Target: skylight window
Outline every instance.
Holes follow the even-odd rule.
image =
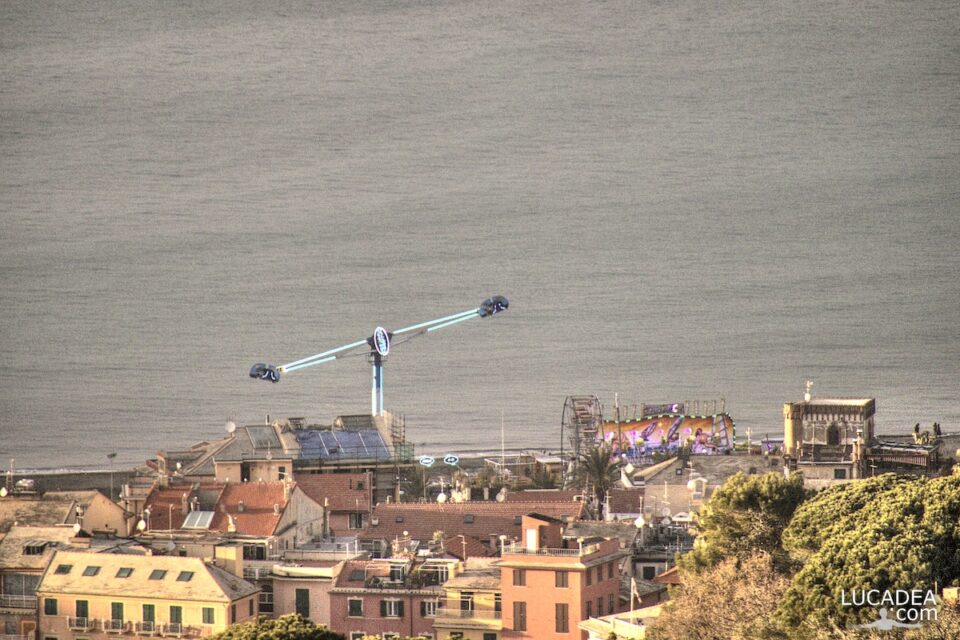
[[[361,581],[365,579],[365,574],[363,570],[353,569],[350,574],[349,580],[354,581]]]
[[[464,523],[473,523],[474,521],[474,515],[472,514],[465,514],[463,519]]]
[[[85,568],[83,572],[83,576],[90,577],[95,576],[99,573],[101,568],[100,566],[90,565]]]
[[[163,580],[167,572],[168,571],[164,570],[157,569],[152,571],[149,577],[149,580]]]
[[[117,578],[126,578],[130,576],[133,572],[133,568],[121,567],[118,571],[116,575]]]
[[[189,582],[192,578],[194,576],[194,572],[188,571],[181,571],[177,577],[177,581],[184,582]]]
[[[66,564],[61,564],[56,567],[55,574],[58,575],[64,575],[69,574],[72,569],[72,565]]]

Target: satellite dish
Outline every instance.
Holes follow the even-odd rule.
[[[671,514],[671,509],[668,507],[663,507],[661,511],[661,515],[666,518],[668,518]]]
[[[643,515],[642,514],[636,518],[634,522],[635,527],[640,528],[644,527],[646,525],[646,521]]]
[[[226,422],[225,429],[228,434],[231,434],[235,432],[236,428],[237,428],[235,423],[231,420]]]
[[[73,530],[75,534],[79,534],[81,530],[81,526],[78,522],[73,525]]]
[[[501,503],[505,501],[506,495],[505,489],[501,489],[496,495],[495,500],[496,498],[496,501]]]
[[[447,499],[447,495],[442,492],[437,496],[437,502],[441,504],[445,503]]]
[[[8,494],[7,488],[5,487],[0,487],[0,497],[6,497]]]
[[[165,548],[167,551],[171,553],[176,550],[176,544],[171,540],[166,543]]]

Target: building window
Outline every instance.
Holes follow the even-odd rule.
[[[484,632],[482,638],[484,640],[497,640],[497,635],[496,633],[492,633]]]
[[[525,569],[513,569],[513,586],[525,586],[526,582],[525,579]]]
[[[126,567],[122,567],[118,569],[115,577],[120,578],[128,578],[133,572],[133,568]]]
[[[608,613],[611,614],[615,613],[615,598],[614,594],[608,594]]]
[[[555,571],[555,586],[559,588],[568,588],[568,571]]]
[[[149,580],[163,580],[166,574],[166,570],[161,570],[157,569],[152,571],[149,577]]]
[[[350,513],[349,516],[349,525],[348,525],[350,529],[363,529],[363,512],[360,513]]]
[[[214,608],[210,607],[204,607],[202,610],[202,618],[203,624],[211,625],[215,624],[215,617]]]
[[[89,618],[89,605],[88,601],[84,600],[77,600],[75,609],[76,613],[76,617],[81,618]]]
[[[500,593],[496,593],[494,596],[494,612],[502,612],[502,597]]]
[[[124,608],[123,603],[113,602],[111,605],[111,619],[115,621],[124,621]]]
[[[834,468],[834,479],[846,479],[846,469],[842,468]]]
[[[569,630],[569,617],[568,604],[564,603],[555,603],[555,631],[558,633],[567,633]]]
[[[44,598],[44,615],[57,615],[58,611],[57,600],[52,598]]]
[[[237,616],[236,604],[231,604],[230,609],[230,615],[229,624],[232,624],[236,622]]]
[[[402,618],[404,614],[403,600],[380,600],[380,611],[381,617],[393,617]]]
[[[266,549],[264,545],[243,545],[243,560],[266,560]]]
[[[522,601],[515,601],[513,604],[514,630],[519,631],[527,631],[526,616],[526,603]]]
[[[656,567],[647,565],[642,567],[642,578],[646,580],[653,579],[656,575]]]
[[[144,604],[142,607],[142,622],[155,622],[155,605],[151,604]]]
[[[608,579],[613,579],[614,575],[614,566],[615,564],[616,563],[612,562],[608,564]]]
[[[460,609],[463,611],[469,611],[473,610],[473,592],[463,591],[465,592],[461,592],[460,601]]]
[[[366,636],[365,632],[351,632],[350,636],[350,640],[362,640]]]
[[[359,599],[350,598],[348,601],[348,617],[363,617],[363,600]]]
[[[587,569],[585,573],[586,577],[586,586],[588,586],[592,585],[592,568],[587,568]]]
[[[248,615],[253,617],[254,613],[254,600],[251,598],[248,602]]]
[[[170,623],[182,624],[182,606],[170,606],[169,611],[169,619]]]
[[[84,570],[82,575],[88,577],[96,576],[99,572],[102,567],[92,565],[91,566],[87,566]]]
[[[274,597],[272,584],[261,584],[261,591],[259,595],[259,611],[262,613],[273,613],[274,609]]]
[[[602,617],[603,613],[603,598],[602,596],[597,598],[597,615]]]
[[[436,617],[439,604],[438,600],[425,600],[420,602],[421,617],[428,618]]]
[[[309,618],[310,616],[309,589],[295,589],[295,612],[303,618]]]
[[[585,618],[589,619],[593,616],[592,603],[592,601],[588,600],[585,604],[586,609],[585,614]]]
[[[56,567],[55,572],[56,575],[64,575],[69,574],[72,568],[72,565],[66,564],[61,564]]]
[[[278,469],[278,480],[282,481],[286,479],[286,467],[284,466],[279,466]]]
[[[194,572],[186,571],[181,571],[177,577],[177,581],[182,582],[187,582],[191,581],[193,576],[194,576]]]

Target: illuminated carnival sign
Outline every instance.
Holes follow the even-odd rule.
[[[390,348],[390,336],[385,328],[377,326],[373,334],[373,345],[377,353],[381,356],[387,356]]]

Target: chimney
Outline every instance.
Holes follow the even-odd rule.
[[[243,513],[244,511],[245,506],[243,501],[242,500],[238,502],[238,512]]]
[[[273,511],[275,516],[279,516],[280,514],[280,505],[275,503],[273,506]]]
[[[181,496],[181,511],[185,516],[188,512],[188,493],[183,493]]]
[[[288,502],[290,500],[290,496],[292,491],[291,483],[287,482],[284,482],[284,502]]]

